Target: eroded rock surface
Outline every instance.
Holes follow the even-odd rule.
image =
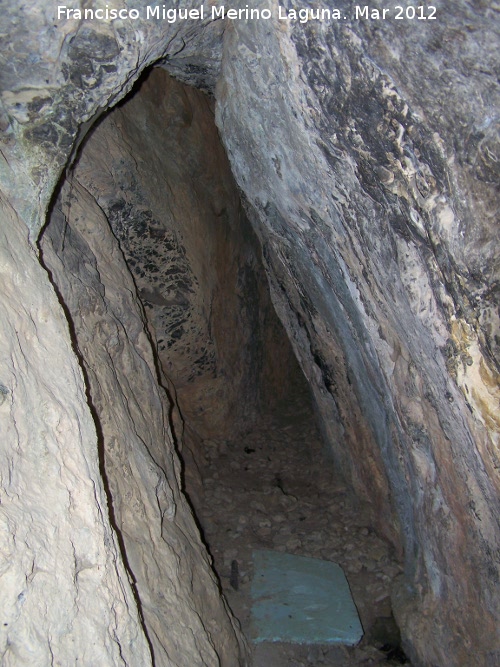
[[[11,652],[10,664],[33,664],[33,655],[48,665],[52,637],[58,637],[58,649],[72,661],[66,619],[77,613],[72,628],[79,641],[89,632],[90,606],[73,604],[80,591],[69,563],[68,539],[80,526],[62,496],[50,503],[43,489],[54,489],[74,469],[88,523],[104,562],[104,587],[116,593],[128,610],[113,635],[119,645],[135,648],[118,659],[115,640],[94,627],[98,639],[87,664],[147,664],[147,649],[125,580],[104,507],[96,440],[70,338],[47,277],[15,220],[19,217],[35,240],[61,171],[71,161],[94,119],[128,92],[144,67],[158,61],[191,83],[216,91],[218,124],[236,179],[248,201],[247,213],[262,242],[274,302],[311,385],[336,462],[355,492],[373,504],[374,520],[405,556],[405,572],[392,596],[405,647],[416,664],[489,665],[498,662],[498,492],[498,107],[498,8],[494,2],[437,2],[439,21],[296,23],[225,21],[172,24],[161,21],[94,22],[58,19],[52,3],[3,6],[0,177],[3,202],[2,223],[6,273],[2,319],[4,348],[1,410],[19,410],[10,420],[2,479],[2,513],[26,535],[9,554],[5,574],[9,609],[16,609],[2,650]],[[137,467],[136,494],[158,526],[159,513],[177,505],[176,470],[155,450],[153,472],[144,472],[152,460],[148,454]],[[59,617],[39,602],[18,614],[19,582],[37,582],[34,540],[47,545],[45,598],[59,601]],[[191,521],[184,511],[178,525],[165,520],[161,531],[131,549],[130,559],[149,549],[171,554],[167,529]],[[199,647],[194,638],[187,655],[197,663],[214,656],[207,631],[202,631]],[[150,355],[145,324],[135,310],[137,330],[123,334]],[[115,309],[132,307],[129,294],[120,293],[103,330],[120,320]],[[209,578],[205,558],[190,549],[199,582]],[[190,575],[181,569],[171,583],[189,597]],[[121,401],[138,407],[121,366]],[[61,546],[53,540],[65,522],[64,567],[54,569]],[[196,603],[184,619],[197,627],[202,593],[188,598]],[[161,403],[150,356],[151,380],[143,396]],[[151,629],[157,628],[156,594],[149,600]],[[110,395],[102,394],[101,408],[116,420]],[[152,474],[160,481],[161,505],[148,485]],[[55,445],[33,458],[43,438]],[[153,431],[129,460],[142,456]],[[98,284],[92,260],[83,270]],[[338,4],[351,16],[355,4],[347,0]],[[71,431],[72,459],[68,461],[66,430]],[[33,506],[49,506],[32,522]],[[42,485],[40,460],[49,470]],[[75,419],[62,427],[67,410]],[[25,656],[17,646],[33,646]],[[66,244],[62,225],[59,249]],[[22,448],[37,433],[33,447]],[[61,274],[61,285],[72,282]]]
[[[476,39],[479,30],[489,44],[499,43],[491,22],[498,14],[492,10],[475,11],[462,2],[434,33],[430,27],[382,23],[291,24],[271,34],[262,22],[236,23],[226,34],[222,77],[217,93],[217,119],[237,180],[250,201],[267,262],[275,303],[314,391],[337,460],[360,495],[372,499],[379,527],[404,548],[407,570],[393,598],[409,652],[425,664],[485,664],[498,658],[498,603],[493,592],[498,583],[498,423],[497,310],[498,248],[495,215],[495,185],[481,176],[479,154],[469,158],[466,138],[478,131],[483,142],[494,130],[498,89],[494,83],[490,51],[479,52]],[[471,62],[476,61],[473,86],[467,73]],[[443,78],[442,60],[453,61]]]
[[[219,593],[216,580],[185,497],[181,494],[180,463],[175,451],[169,423],[170,405],[153,355],[145,318],[132,278],[108,223],[96,201],[75,177],[63,188],[42,241],[43,258],[72,322],[75,344],[87,379],[89,399],[98,426],[105,478],[108,485],[112,519],[122,543],[122,553],[134,582],[138,606],[143,618],[155,665],[232,665],[243,662],[244,651]]]
[[[213,104],[205,94],[177,83],[166,72],[156,68],[148,75],[132,97],[101,121],[84,146],[73,174],[93,195],[106,216],[119,243],[146,310],[161,365],[175,388],[175,396],[186,426],[201,438],[229,436],[253,423],[262,404],[271,405],[282,397],[286,390],[288,366],[295,361],[288,341],[279,342],[282,329],[271,304],[260,258],[260,247],[246,218],[213,118]]]
[[[0,47],[5,60],[1,75],[0,125],[2,132],[2,160],[0,164],[3,190],[13,201],[35,237],[43,225],[48,203],[69,155],[75,156],[78,147],[92,124],[106,108],[113,105],[129,91],[144,68],[161,59],[166,59],[179,77],[183,71],[185,80],[205,88],[213,87],[220,67],[222,23],[208,20],[193,25],[188,20],[178,26],[168,21],[124,18],[116,21],[81,20],[65,13],[59,16],[56,3],[35,3],[8,3],[2,10],[2,31]],[[116,3],[118,9],[136,9],[134,0]],[[190,7],[195,3],[181,2],[177,7]],[[77,3],[68,3],[66,7],[81,8]],[[41,196],[32,196],[36,190]]]
[[[109,521],[107,500],[100,471],[95,426],[86,402],[84,381],[71,345],[67,322],[33,248],[28,243],[27,228],[9,205],[2,201],[1,251],[0,268],[2,276],[0,332],[1,339],[0,362],[0,416],[2,428],[0,519],[1,532],[0,561],[0,662],[4,665],[29,665],[44,667],[54,663],[96,665],[151,665],[151,655],[126,569],[123,564],[116,537]]]

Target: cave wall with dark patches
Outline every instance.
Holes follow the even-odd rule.
[[[57,4],[15,3],[3,5],[0,49],[6,60],[1,75],[1,100],[0,121],[3,159],[0,164],[4,192],[14,201],[35,238],[44,223],[46,210],[62,171],[94,122],[102,113],[129,92],[144,68],[159,60],[166,60],[182,79],[206,90],[214,88],[220,66],[222,22],[206,20],[193,25],[186,21],[178,26],[161,20],[82,21],[57,15]],[[136,9],[134,0],[121,3],[121,8]]]
[[[169,420],[171,407],[155,360],[144,313],[122,253],[100,206],[75,175],[70,184],[65,182],[41,242],[43,259],[72,324],[75,346],[86,376],[89,400],[98,430],[100,452],[112,523],[118,535],[155,665],[231,665],[244,663],[243,643],[230,619],[186,499],[182,494],[180,463],[175,450]]]
[[[263,404],[270,408],[281,398],[297,365],[291,347],[282,343],[271,345],[281,327],[268,296],[265,274],[260,267],[260,249],[245,215],[213,120],[213,104],[207,96],[172,79],[164,70],[154,69],[129,100],[113,111],[97,126],[85,143],[72,175],[95,197],[106,216],[125,256],[150,322],[160,362],[175,388],[177,402],[185,422],[200,438],[223,437],[251,426]]]
[[[33,654],[72,656],[64,642],[48,647],[45,638],[64,626],[77,589],[74,570],[42,566],[47,596],[60,589],[59,613],[48,620],[39,596],[22,606],[24,588],[37,592],[35,542],[68,564],[79,523],[70,512],[60,541],[54,538],[55,517],[68,505],[63,495],[53,497],[44,511],[43,480],[36,474],[30,446],[22,457],[19,443],[35,432],[59,445],[43,450],[57,490],[57,471],[79,470],[74,480],[98,550],[108,560],[112,535],[99,475],[97,439],[64,315],[33,248],[58,179],[97,116],[124,96],[146,67],[157,61],[181,78],[215,94],[217,123],[238,185],[245,194],[247,214],[261,242],[274,303],[310,384],[335,458],[355,492],[371,500],[378,525],[405,554],[406,572],[394,588],[393,603],[406,648],[416,665],[490,665],[498,661],[498,432],[498,76],[499,12],[494,2],[436,1],[440,19],[434,22],[350,21],[329,24],[244,21],[169,24],[159,21],[80,22],[55,19],[55,7],[46,3],[3,6],[1,101],[1,159],[2,223],[5,278],[2,307],[5,340],[2,373],[9,438],[3,439],[2,514],[11,548],[2,591],[10,615],[1,650],[19,664],[33,664]],[[126,569],[115,547],[116,556],[98,570],[106,586],[116,589],[127,610],[113,636],[131,652],[127,662],[147,660],[147,647],[130,585],[119,581]],[[118,664],[113,642],[104,631],[87,663]],[[83,613],[71,632],[81,638],[90,615]],[[69,410],[79,426],[65,430],[59,416]],[[93,599],[92,590],[79,588],[80,610]],[[58,452],[68,440],[75,459],[61,461]],[[355,4],[347,0],[338,4],[349,15]],[[26,654],[20,648],[27,632],[32,639]],[[52,365],[50,383],[45,383],[47,358]],[[14,540],[29,526],[30,540]],[[190,584],[178,574],[183,596]]]

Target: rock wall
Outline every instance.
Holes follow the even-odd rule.
[[[175,389],[175,397],[186,427],[201,438],[226,437],[251,426],[263,404],[269,407],[281,398],[297,364],[269,299],[266,277],[262,269],[259,245],[246,218],[214,121],[213,102],[205,95],[172,79],[164,70],[154,69],[127,100],[103,119],[84,145],[72,175],[94,196],[109,221],[131,271],[149,320],[161,365]]]
[[[44,223],[47,208],[62,171],[77,154],[78,148],[89,130],[102,113],[128,93],[143,70],[154,62],[168,60],[169,66],[183,76],[185,81],[203,88],[213,88],[220,68],[222,22],[211,22],[209,18],[194,25],[187,21],[179,25],[165,21],[126,18],[115,21],[84,19],[65,13],[58,15],[58,5],[51,2],[22,4],[15,2],[3,7],[2,22],[4,29],[0,37],[0,49],[5,59],[1,80],[0,127],[2,131],[2,158],[0,168],[3,190],[13,202],[35,238]],[[137,10],[134,0],[116,3],[118,9]],[[64,6],[73,9],[81,9],[75,1]],[[185,8],[189,3],[180,2]]]
[[[154,358],[143,309],[137,298],[135,286],[117,242],[99,205],[75,176],[64,184],[42,239],[43,262],[48,269],[72,327],[75,346],[87,380],[88,398],[97,425],[104,480],[108,490],[111,519],[121,542],[122,554],[133,582],[137,603],[151,647],[154,665],[227,665],[242,664],[244,652],[222,599],[204,547],[186,500],[181,493],[180,465],[174,446],[169,423],[170,405]]]
[[[72,602],[78,595],[73,568],[54,569],[59,520],[62,496],[31,524],[32,508],[46,506],[35,447],[19,448],[38,432],[51,443],[46,459],[55,489],[74,464],[58,457],[68,454],[60,419],[49,416],[70,414],[71,452],[78,462],[76,484],[87,490],[81,506],[102,555],[105,583],[122,601],[132,600],[115,547],[100,549],[110,531],[97,464],[97,446],[70,338],[47,278],[15,220],[20,217],[35,240],[59,176],[97,116],[128,92],[144,67],[156,61],[190,83],[216,92],[218,124],[238,183],[248,199],[247,212],[261,239],[275,304],[310,382],[337,461],[356,492],[372,500],[379,527],[404,551],[407,572],[395,590],[394,605],[406,648],[417,665],[489,665],[498,662],[498,443],[498,250],[496,211],[498,172],[498,10],[494,2],[437,1],[438,21],[341,21],[337,22],[215,21],[169,23],[159,20],[85,21],[57,19],[52,3],[3,7],[1,106],[0,184],[3,199],[2,244],[8,261],[2,315],[6,351],[3,372],[22,387],[19,403],[9,381],[2,379],[3,410],[18,408],[2,446],[11,465],[2,470],[2,493],[15,481],[8,507],[2,498],[2,513],[21,530],[48,546],[40,572],[50,572],[46,598],[57,599],[55,580],[63,594],[60,616],[48,622],[45,606],[23,607],[3,644],[6,664],[33,664],[32,655],[49,656],[53,636],[69,642],[63,623],[75,613],[74,637],[86,637],[91,615]],[[16,541],[5,572],[8,609],[19,610],[19,582],[29,582],[33,559],[27,539]],[[147,650],[137,611],[124,602],[130,616],[113,615],[124,622],[113,634],[124,647],[134,635],[141,665]],[[114,644],[96,628],[96,644],[87,663],[113,664]],[[165,507],[171,506],[167,490],[177,488],[167,465]],[[67,534],[77,531],[78,519],[65,513]],[[212,655],[203,631],[199,655]],[[351,17],[355,3],[345,0],[338,5]],[[190,587],[183,574],[176,580],[185,594]],[[147,507],[155,504],[142,490],[139,495]],[[19,653],[25,645],[33,646],[28,657]],[[196,560],[201,578],[207,565]]]
[[[262,240],[275,302],[311,383],[337,460],[358,493],[372,499],[378,526],[405,550],[406,573],[394,588],[393,604],[407,650],[417,664],[487,664],[498,659],[498,602],[493,591],[498,584],[498,360],[498,250],[495,194],[498,96],[491,45],[498,44],[498,13],[485,3],[474,10],[469,3],[442,3],[440,26],[382,21],[288,23],[273,31],[263,22],[236,22],[225,34],[223,68],[217,91],[217,121],[238,182],[250,202],[249,212]],[[341,5],[352,16],[354,2]]]
[[[95,426],[86,401],[84,379],[71,345],[68,324],[35,251],[28,241],[28,230],[12,208],[1,199],[0,264],[2,277],[0,331],[0,413],[2,436],[0,515],[1,535],[0,562],[0,661],[2,665],[29,665],[43,667],[52,664],[119,665],[152,665],[151,656],[132,588],[109,517],[107,500],[99,465]]]
[[[74,179],[94,196],[117,239],[145,310],[151,337],[160,365],[168,379],[171,396],[175,403],[174,417],[177,442],[184,461],[184,482],[192,501],[199,491],[198,471],[204,460],[204,441],[214,437],[227,439],[252,427],[262,409],[271,410],[283,397],[296,373],[300,373],[294,354],[271,304],[257,240],[245,215],[214,123],[213,104],[205,95],[172,79],[164,70],[154,69],[136,88],[127,101],[107,115],[89,135],[68,180],[68,207],[72,203]]]

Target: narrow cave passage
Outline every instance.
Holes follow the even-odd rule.
[[[264,411],[252,429],[228,439],[211,438],[205,441],[200,460],[200,493],[193,494],[195,508],[230,607],[241,622],[247,636],[252,636],[250,592],[254,575],[251,550],[262,549],[338,562],[346,573],[362,622],[367,634],[360,647],[352,648],[322,645],[310,646],[282,643],[263,643],[255,645],[255,667],[314,665],[402,664],[407,661],[398,648],[399,641],[397,629],[392,623],[389,596],[390,582],[401,571],[398,563],[392,558],[387,543],[377,537],[371,526],[369,513],[350,497],[345,486],[336,474],[315,420],[309,390],[298,372],[290,383],[288,395],[270,411]]]
[[[312,399],[285,332],[274,312],[260,255],[260,247],[248,221],[215,128],[212,102],[198,91],[182,86],[157,68],[140,84],[136,93],[106,116],[86,141],[74,171],[80,188],[94,197],[118,241],[145,313],[147,327],[158,357],[159,367],[175,403],[171,419],[183,465],[183,482],[224,592],[246,635],[250,638],[250,591],[253,549],[266,549],[338,562],[346,572],[366,636],[359,648],[259,644],[255,650],[254,667],[297,665],[354,665],[405,662],[397,650],[397,632],[391,621],[389,583],[401,570],[387,543],[372,530],[369,511],[351,496],[345,483],[338,478],[315,419]],[[62,207],[72,207],[71,182]],[[53,245],[61,248],[66,242],[66,229]]]

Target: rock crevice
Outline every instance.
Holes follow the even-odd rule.
[[[117,242],[99,205],[75,175],[70,184],[64,185],[41,244],[44,262],[50,272],[72,321],[79,354],[85,369],[89,392],[100,432],[104,469],[108,485],[113,519],[135,587],[155,665],[208,664],[232,664],[245,649],[239,648],[238,635],[229,618],[190,510],[181,492],[180,465],[173,444],[169,421],[170,406],[155,363],[143,308],[137,299],[135,286]],[[189,590],[182,587],[185,580],[190,582]],[[196,621],[192,610],[197,608]]]

